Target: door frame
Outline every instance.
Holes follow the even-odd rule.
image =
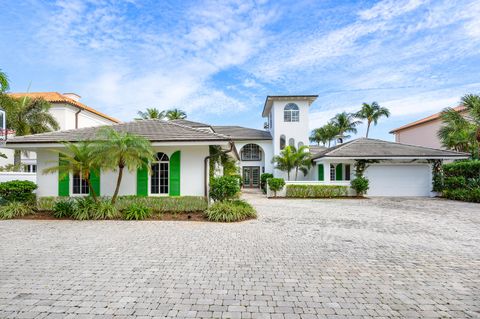
[[[246,188],[260,188],[261,184],[260,182],[261,168],[260,166],[242,166],[242,184],[244,180],[244,169],[248,169],[249,170],[250,178],[250,185],[246,186],[248,185],[243,184],[243,187]],[[256,168],[257,168],[259,173],[258,176],[258,185],[256,186],[253,185],[253,169]]]

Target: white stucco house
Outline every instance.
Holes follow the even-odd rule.
[[[235,126],[217,126],[186,120],[165,121],[161,120],[142,120],[112,125],[116,130],[132,132],[150,140],[157,153],[157,161],[151,164],[153,172],[149,177],[145,169],[125,173],[119,195],[160,196],[205,196],[208,189],[209,145],[217,145],[227,150],[238,162],[245,187],[258,188],[260,184],[260,175],[265,172],[272,173],[277,177],[286,177],[285,173],[275,169],[272,163],[273,156],[278,155],[286,145],[300,146],[309,144],[309,108],[316,99],[317,95],[297,95],[293,96],[267,96],[264,105],[262,115],[266,120],[264,130]],[[355,161],[363,159],[375,160],[364,173],[370,180],[370,196],[431,196],[432,162],[437,161],[467,158],[467,154],[371,139],[358,139],[329,148],[311,147],[312,167],[306,176],[299,176],[299,181],[289,181],[289,183],[309,183],[333,185],[349,185],[354,173]],[[94,138],[99,126],[12,138],[6,142],[9,149],[21,149],[36,152],[38,165],[37,178],[39,196],[81,196],[89,192],[85,182],[77,175],[60,181],[58,174],[42,174],[43,169],[60,160],[52,150],[61,148],[63,141],[75,142]],[[112,195],[116,179],[116,172],[102,172],[92,178],[101,196]]]
[[[80,102],[81,96],[75,93],[41,92],[26,92],[22,93],[9,93],[9,95],[15,98],[21,98],[25,97],[32,98],[41,98],[52,104],[49,112],[59,124],[61,130],[67,130],[79,128],[108,125],[119,123],[120,121],[94,109]],[[30,152],[26,153],[22,153],[21,161],[24,166],[24,172],[36,172],[36,156],[35,152]],[[1,148],[0,151],[5,154],[8,158],[0,158],[0,166],[4,166],[9,164],[13,164],[13,150]],[[14,132],[10,133],[9,138],[14,137]]]

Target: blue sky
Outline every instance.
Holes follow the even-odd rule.
[[[86,0],[51,1],[16,1],[0,0],[0,68],[9,75],[12,85],[11,91],[25,91],[31,82],[31,91],[75,92],[81,95],[84,103],[122,120],[131,120],[138,110],[148,107],[167,108],[178,107],[187,111],[190,119],[217,124],[233,124],[261,128],[264,120],[260,116],[266,94],[318,94],[319,98],[310,109],[310,129],[322,125],[338,111],[356,111],[363,102],[377,101],[391,110],[392,116],[373,129],[370,136],[391,140],[390,129],[456,104],[463,94],[480,92],[480,1],[447,1],[398,0],[392,1],[184,1],[108,1]],[[363,135],[366,127],[361,126],[358,134]]]

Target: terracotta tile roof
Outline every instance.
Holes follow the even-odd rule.
[[[120,121],[116,119],[98,111],[82,103],[77,101],[57,92],[29,92],[27,93],[10,93],[9,95],[13,97],[18,98],[26,96],[32,98],[42,98],[51,103],[65,103],[79,108],[88,111],[111,121],[115,123],[120,123]]]
[[[389,133],[393,134],[399,131],[412,127],[426,123],[427,123],[440,118],[442,112],[439,112],[434,114],[416,121],[407,124],[392,130]],[[463,106],[458,106],[453,108],[455,110],[459,112],[463,112],[466,108]]]
[[[172,141],[181,142],[196,142],[209,141],[213,142],[222,141],[231,141],[230,137],[220,134],[175,123],[168,121],[153,119],[141,120],[110,125],[112,128],[120,132],[128,132],[145,137],[152,142],[168,142]],[[75,142],[95,139],[96,135],[102,126],[50,132],[32,135],[20,136],[12,138],[7,140],[7,147],[12,144],[31,143],[57,143],[66,141]]]
[[[425,158],[430,159],[453,158],[468,158],[471,154],[457,152],[448,150],[443,150],[419,146],[368,138],[361,138],[349,141],[321,151],[313,155],[312,159],[335,157],[346,158],[352,159],[359,158],[374,158],[378,159],[389,158]]]

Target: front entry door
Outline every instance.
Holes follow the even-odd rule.
[[[260,185],[260,167],[256,166],[252,166],[248,167],[243,167],[243,186],[247,188],[258,188]]]

